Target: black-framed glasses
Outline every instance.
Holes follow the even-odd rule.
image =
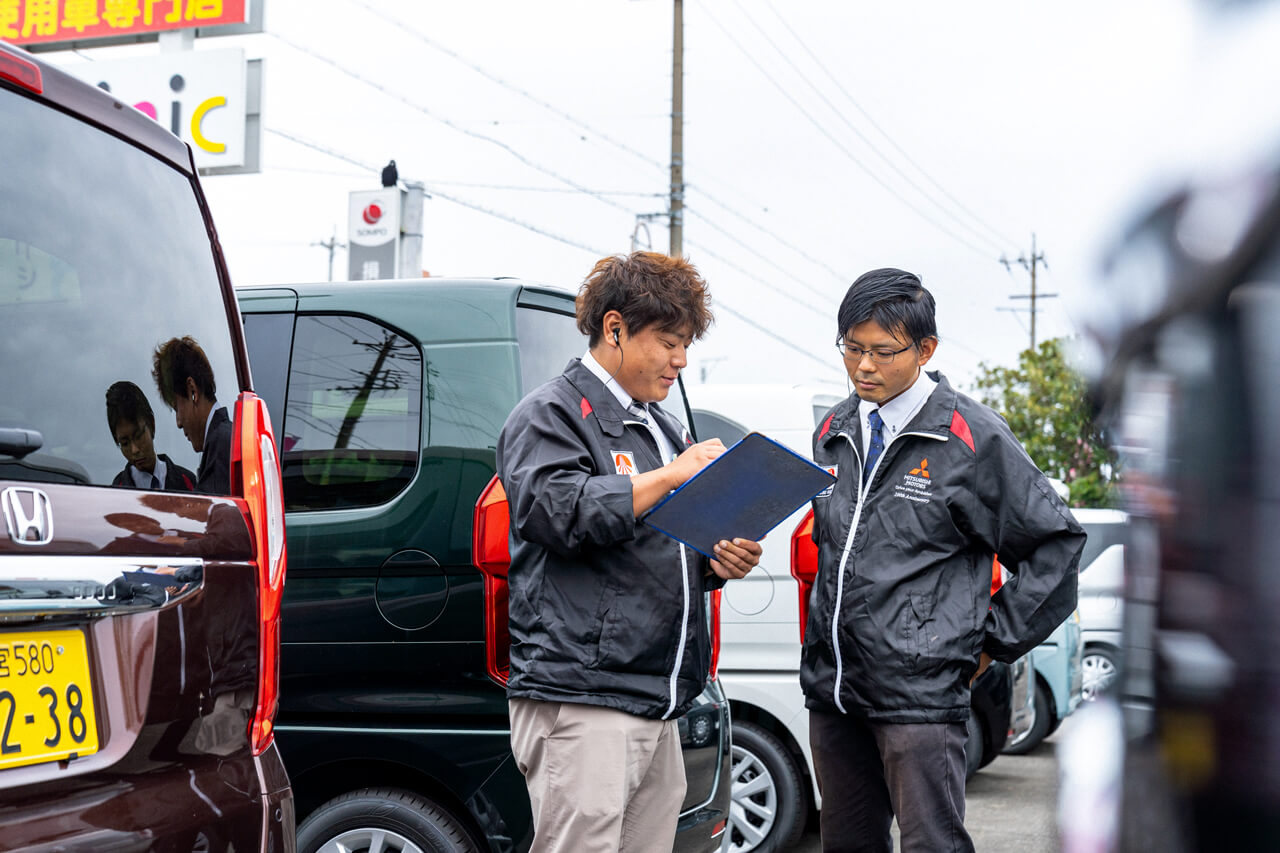
[[[131,436],[123,438],[117,439],[116,443],[119,448],[123,450],[129,447],[138,445],[146,438],[147,432],[146,427],[138,427]]]
[[[891,364],[894,360],[895,356],[912,348],[914,343],[897,350],[889,350],[881,347],[866,349],[854,346],[842,338],[837,340],[835,346],[841,352],[845,359],[850,360],[860,361],[864,355],[870,355],[873,361],[878,364],[885,365]]]

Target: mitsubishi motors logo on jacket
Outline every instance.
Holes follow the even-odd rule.
[[[931,488],[932,480],[928,468],[928,458],[923,458],[918,466],[914,467],[907,473],[903,474],[901,480],[894,485],[894,497],[920,503],[928,503],[934,495]]]

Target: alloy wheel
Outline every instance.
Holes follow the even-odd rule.
[[[777,818],[777,795],[776,784],[769,770],[759,757],[735,743],[732,750],[731,801],[727,845],[722,849],[736,853],[746,853],[757,848],[772,830]]]

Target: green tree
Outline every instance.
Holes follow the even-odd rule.
[[[980,375],[974,386],[980,400],[1002,414],[1035,463],[1049,476],[1064,481],[1070,490],[1069,505],[1080,507],[1111,505],[1117,468],[1116,452],[1106,444],[1091,415],[1085,380],[1068,365],[1064,356],[1064,339],[1058,338],[1042,342],[1036,350],[1024,349],[1015,368],[979,364]]]

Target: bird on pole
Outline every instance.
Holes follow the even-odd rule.
[[[392,187],[396,186],[398,179],[398,172],[395,160],[393,158],[383,169],[381,175],[382,187]]]

